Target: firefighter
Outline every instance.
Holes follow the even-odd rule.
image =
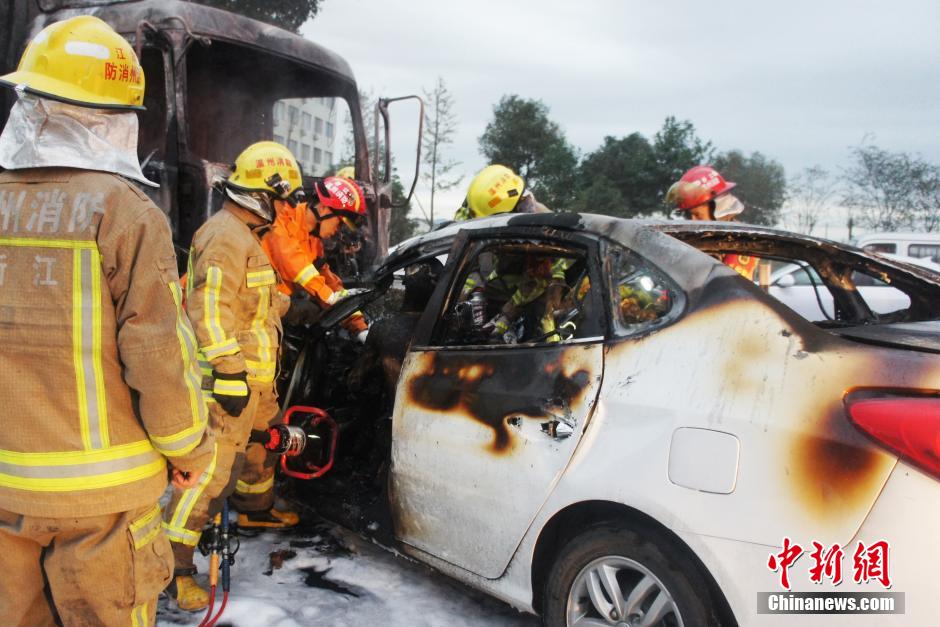
[[[504,213],[549,213],[550,209],[536,200],[531,191],[527,189],[524,180],[509,168],[502,165],[495,164],[486,167],[474,176],[470,184],[464,201],[455,214],[455,221],[461,221]]]
[[[132,47],[102,20],[82,15],[46,26],[29,44],[16,71],[0,77],[0,83],[16,88],[17,97],[0,141],[0,247],[0,371],[8,378],[0,390],[0,618],[0,625],[153,625],[158,594],[170,580],[173,553],[161,528],[159,500],[167,485],[167,465],[176,486],[193,485],[213,456],[213,440],[206,432],[206,408],[202,398],[192,329],[181,308],[181,295],[169,225],[165,216],[134,183],[156,186],[144,177],[137,156],[137,114],[144,97],[144,74]]]
[[[571,263],[568,259],[544,260],[535,261],[525,260],[525,267],[512,274],[499,271],[496,266],[502,265],[491,254],[482,259],[482,265],[493,266],[483,279],[483,272],[472,272],[465,281],[460,300],[464,300],[475,290],[484,289],[487,284],[499,283],[509,288],[509,297],[499,314],[484,326],[484,330],[494,337],[502,337],[523,307],[545,295],[546,309],[539,322],[543,334],[548,334],[547,341],[556,342],[562,339],[560,335],[550,333],[555,330],[554,313],[559,306],[564,289],[564,276]],[[527,188],[523,179],[506,166],[495,164],[482,169],[471,181],[464,202],[455,215],[455,220],[459,221],[505,213],[547,213],[551,210],[537,200]]]
[[[566,280],[566,273],[575,260],[568,258],[554,258],[529,254],[520,259],[516,256],[512,260],[515,271],[494,271],[487,280],[489,285],[505,282],[511,287],[512,293],[501,308],[499,313],[483,327],[483,331],[489,333],[492,338],[502,338],[527,307],[534,304],[538,312],[538,327],[536,333],[526,333],[530,337],[516,339],[530,340],[536,336],[542,336],[544,342],[558,342],[574,333],[576,327],[573,322],[566,323],[566,329],[557,329],[554,315],[564,309],[563,300],[568,288]]]
[[[355,178],[355,166],[345,166],[336,171],[334,176],[347,179],[354,180]]]
[[[269,141],[252,144],[239,155],[223,188],[226,199],[222,207],[194,234],[187,273],[186,309],[196,334],[209,404],[210,427],[217,435],[216,450],[209,467],[193,488],[175,490],[165,511],[164,526],[172,544],[175,561],[174,580],[168,591],[181,609],[195,611],[208,606],[209,593],[194,581],[193,554],[204,526],[230,495],[241,527],[286,527],[298,524],[297,514],[274,509],[274,458],[260,444],[248,442],[251,429],[263,430],[280,419],[274,383],[281,330],[280,318],[287,308],[287,299],[277,290],[277,277],[259,241],[258,231],[267,227],[274,217],[274,199],[288,197],[301,189],[301,174],[293,155],[282,145]]]
[[[524,180],[509,168],[502,165],[495,164],[486,167],[474,176],[469,186],[464,202],[455,214],[455,221],[462,221],[504,213],[549,213],[549,209],[537,201],[526,187]],[[471,273],[465,281],[460,300],[465,300],[474,289],[484,289],[486,281],[492,281],[498,277],[497,269],[498,261],[493,255],[483,255],[480,271]]]
[[[316,183],[317,202],[311,207],[307,202],[276,201],[277,215],[272,225],[263,238],[262,244],[273,266],[282,280],[280,287],[285,294],[292,295],[301,287],[319,306],[312,309],[303,299],[293,298],[291,311],[288,316],[298,323],[322,308],[328,308],[347,295],[342,281],[323,260],[324,241],[335,237],[343,225],[354,230],[358,228],[358,222],[366,212],[363,190],[353,180],[343,177],[327,177]],[[365,343],[368,332],[368,325],[363,314],[357,311],[341,324],[359,343]]]
[[[728,181],[714,169],[708,166],[696,166],[687,171],[680,179],[669,188],[666,195],[666,202],[674,205],[678,211],[683,213],[691,220],[704,220],[735,221],[745,208],[742,202],[729,192],[736,187],[736,183]],[[753,279],[759,260],[755,256],[732,254],[721,255],[721,261],[749,280]]]

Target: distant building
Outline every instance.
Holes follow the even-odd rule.
[[[305,175],[321,176],[332,173],[330,169],[338,155],[335,154],[337,109],[342,101],[334,98],[310,98],[306,99],[283,99],[275,103],[273,115],[273,140],[286,146],[299,161]]]

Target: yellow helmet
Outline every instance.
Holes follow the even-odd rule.
[[[81,106],[114,109],[143,109],[145,82],[143,70],[132,47],[105,22],[96,17],[83,15],[49,25],[37,34],[27,46],[16,71],[0,77],[0,82],[13,86],[22,85],[27,92]]]
[[[465,201],[466,206],[475,218],[513,211],[525,190],[524,180],[506,166],[500,165],[490,165],[478,173],[470,183]]]
[[[339,169],[334,176],[349,179],[355,179],[355,170],[354,166],[346,166]]]
[[[302,190],[301,172],[294,156],[285,146],[272,141],[260,141],[246,148],[236,159],[232,173],[225,182],[226,193],[236,203],[270,221],[274,216],[273,199],[289,199]]]

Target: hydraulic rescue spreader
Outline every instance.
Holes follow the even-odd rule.
[[[338,438],[338,430],[336,422],[322,409],[306,406],[292,406],[284,413],[284,422],[272,426],[265,430],[252,431],[250,441],[260,443],[268,450],[281,456],[280,461],[281,470],[285,475],[300,479],[313,479],[321,477],[332,467]]]
[[[281,469],[284,474],[299,479],[312,479],[321,477],[332,467],[338,436],[337,424],[326,412],[317,408],[304,406],[293,406],[284,413],[284,422],[262,430],[251,431],[250,441],[260,443],[268,450],[280,456]],[[230,569],[239,546],[237,531],[231,527],[229,519],[229,506],[227,500],[223,505],[223,511],[215,517],[211,526],[203,532],[199,545],[200,551],[209,558],[210,604],[200,627],[213,627],[221,616],[228,602],[230,582]],[[222,603],[217,613],[213,614],[214,605],[220,569],[221,573],[223,596]]]

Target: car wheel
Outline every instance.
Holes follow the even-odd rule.
[[[637,627],[693,627],[716,624],[717,620],[707,586],[693,563],[679,551],[652,533],[640,533],[623,526],[606,524],[589,528],[567,543],[554,561],[546,583],[542,612],[543,623],[550,627]]]

